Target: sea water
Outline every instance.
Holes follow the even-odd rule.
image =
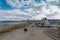
[[[15,22],[11,21],[13,22],[3,21],[5,22],[0,21],[0,26],[12,25],[15,24],[22,24],[27,22]]]

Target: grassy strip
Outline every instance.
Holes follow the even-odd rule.
[[[3,28],[1,32],[0,30],[0,35],[5,33],[10,32],[13,30],[23,28],[30,25],[32,23],[27,23],[25,24],[20,24],[16,25]]]
[[[57,27],[58,32],[60,33],[60,27]]]

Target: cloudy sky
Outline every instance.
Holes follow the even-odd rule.
[[[34,20],[39,20],[45,17],[47,17],[49,19],[60,19],[60,0],[0,0],[0,21],[5,20],[13,20],[17,21],[21,20],[25,20],[29,19]]]

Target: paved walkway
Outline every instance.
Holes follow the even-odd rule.
[[[57,29],[46,29],[44,32],[46,35],[50,37],[54,40],[60,40],[60,34]]]
[[[33,29],[32,31],[32,27],[26,27],[28,28],[28,32],[25,33],[23,30],[23,28],[18,30],[16,30],[12,32],[8,33],[0,38],[0,40],[53,40],[47,36],[43,33],[44,28],[37,27],[33,27]]]

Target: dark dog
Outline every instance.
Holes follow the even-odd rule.
[[[24,28],[24,32],[27,32],[27,28]]]

